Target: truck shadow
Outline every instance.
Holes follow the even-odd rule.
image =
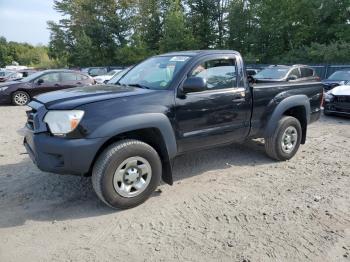
[[[0,208],[1,212],[0,221],[0,228],[12,227],[22,225],[27,221],[31,220],[38,221],[50,221],[53,223],[70,219],[75,219],[98,216],[119,212],[128,212],[113,210],[103,204],[96,196],[92,187],[90,178],[71,176],[64,176],[45,173],[38,170],[27,157],[26,160],[18,163],[0,166]],[[254,166],[266,164],[270,164],[274,162],[265,156],[263,146],[260,142],[254,141],[250,141],[242,145],[232,145],[184,155],[179,157],[175,161],[174,170],[174,180],[177,181],[195,176],[199,176],[205,172],[213,170],[220,170],[234,166]],[[159,196],[161,193],[154,192],[153,197]]]

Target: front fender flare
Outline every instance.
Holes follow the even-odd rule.
[[[148,113],[144,114],[140,114],[127,116],[114,119],[102,125],[92,132],[89,136],[92,137],[101,137],[110,138],[126,132],[143,129],[150,128],[155,128],[159,130],[164,140],[169,157],[170,160],[175,157],[177,153],[177,145],[175,135],[171,124],[167,116],[163,114],[159,113]]]

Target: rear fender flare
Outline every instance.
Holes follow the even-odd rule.
[[[311,111],[309,99],[306,95],[295,95],[288,97],[279,102],[273,111],[270,118],[267,123],[264,134],[264,137],[270,137],[274,132],[277,127],[278,123],[278,122],[286,111],[294,107],[303,106],[305,110],[306,115],[307,125],[310,121],[310,113]]]

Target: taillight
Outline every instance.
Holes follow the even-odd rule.
[[[321,102],[320,107],[323,107],[324,105],[324,97],[325,97],[324,93],[325,95],[324,90],[321,95]]]

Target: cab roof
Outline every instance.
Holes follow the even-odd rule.
[[[219,54],[223,54],[228,53],[226,54],[231,54],[233,53],[238,54],[238,52],[233,50],[190,50],[188,51],[181,51],[171,52],[159,55],[160,56],[190,56],[192,57],[202,55]]]

